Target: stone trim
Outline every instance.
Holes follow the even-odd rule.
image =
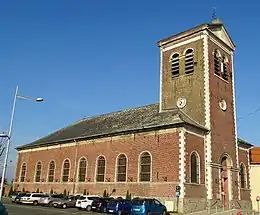
[[[240,166],[239,165],[239,155],[238,153],[239,149],[237,141],[237,130],[236,113],[236,107],[235,90],[235,86],[234,82],[235,78],[234,75],[235,77],[234,70],[234,65],[233,52],[231,52],[231,56],[232,66],[231,65],[232,71],[232,82],[233,98],[233,107],[234,121],[235,137],[236,154],[237,166],[238,170]],[[240,179],[239,174],[239,172],[237,173],[238,181],[239,188],[241,187]],[[238,197],[240,201],[241,199],[241,194],[240,189],[238,189]]]
[[[173,49],[187,44],[190,43],[194,42],[203,38],[200,34],[199,36],[194,37],[190,39],[186,40],[183,41],[178,43],[171,46],[169,46],[165,48],[162,50],[163,52],[168,51]]]
[[[247,154],[248,160],[248,165],[247,172],[248,178],[246,179],[247,181],[247,189],[251,190],[251,182],[250,184],[251,180],[251,176],[250,165],[250,157],[249,150]],[[252,194],[250,190],[250,194],[248,195],[250,195],[250,199],[252,199]]]
[[[185,194],[185,188],[184,184],[186,181],[186,170],[185,166],[186,162],[186,147],[185,134],[185,130],[186,129],[182,128],[179,133],[179,178],[181,190],[180,193],[180,198],[184,198]]]
[[[160,103],[159,104],[159,112],[163,111],[162,110],[162,101],[163,103],[162,98],[162,87],[163,83],[162,79],[163,75],[163,50],[161,46],[160,49],[160,88],[159,99]]]
[[[203,45],[204,65],[204,95],[205,115],[205,126],[210,130],[211,125],[210,116],[210,99],[209,74],[209,61],[208,38],[208,34],[205,32],[203,40]],[[205,181],[207,189],[207,199],[212,199],[212,169],[210,165],[206,165],[211,163],[212,161],[211,137],[211,136],[210,132],[209,133],[205,135],[205,157],[206,161],[205,164],[206,174]]]

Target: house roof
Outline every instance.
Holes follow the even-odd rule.
[[[251,144],[246,141],[239,138],[237,140],[238,146],[246,149],[252,148],[254,145]]]
[[[118,134],[137,132],[137,131],[153,129],[164,127],[171,127],[185,125],[190,125],[202,130],[206,132],[208,130],[204,127],[191,118],[181,110],[176,108],[162,112],[159,112],[159,104],[151,104],[145,106],[128,109],[120,111],[97,116],[92,117],[80,120],[45,137],[39,139],[31,143],[17,147],[16,149],[19,150],[34,148],[50,145],[54,145],[81,139],[92,139],[105,136],[120,135]]]

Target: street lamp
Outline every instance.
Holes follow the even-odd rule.
[[[0,134],[0,137],[8,139],[6,147],[6,151],[5,155],[4,166],[2,174],[2,177],[0,191],[0,201],[2,201],[2,196],[4,185],[4,181],[7,167],[7,163],[8,159],[10,145],[12,132],[13,127],[14,115],[16,103],[16,101],[18,98],[22,99],[29,100],[37,102],[43,102],[43,98],[38,98],[34,99],[29,97],[18,95],[18,87],[17,85],[16,89],[13,103],[11,117],[10,125],[8,134]]]

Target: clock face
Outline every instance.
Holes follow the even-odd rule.
[[[186,105],[186,99],[184,98],[179,98],[177,101],[177,107],[180,108],[184,108]]]
[[[219,107],[220,105],[221,110],[225,111],[227,108],[227,104],[225,100],[223,98],[219,103]]]

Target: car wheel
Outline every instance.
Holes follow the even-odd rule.
[[[91,206],[89,204],[86,208],[87,211],[91,211]]]
[[[66,203],[65,205],[64,203],[62,206],[63,209],[66,209],[67,207]]]
[[[118,215],[122,215],[122,210],[119,210],[118,213]]]
[[[165,209],[162,213],[162,215],[167,215],[167,211]]]
[[[49,202],[48,205],[48,207],[52,207],[53,206],[53,202]]]
[[[39,205],[38,204],[38,201],[34,201],[33,204],[35,206]]]
[[[148,210],[147,215],[151,215],[151,212],[149,211]]]
[[[103,207],[101,212],[106,213],[106,207]]]

